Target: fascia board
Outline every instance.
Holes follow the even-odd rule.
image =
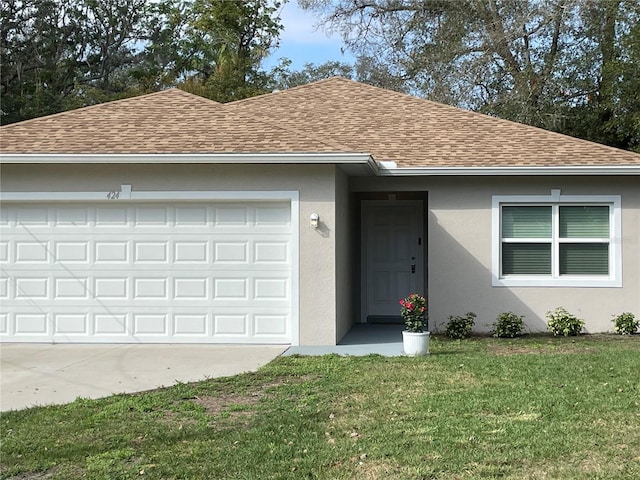
[[[536,167],[426,167],[404,168],[380,168],[377,176],[544,176],[567,175],[640,175],[640,165],[631,165],[629,166],[571,166],[549,167],[540,166]]]
[[[374,173],[378,171],[378,166],[370,154],[360,153],[226,153],[204,154],[63,154],[4,154],[0,156],[0,162],[8,164],[163,164],[262,164],[359,164],[368,166]]]

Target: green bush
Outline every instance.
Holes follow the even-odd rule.
[[[553,311],[549,311],[546,315],[548,319],[548,329],[552,332],[554,336],[576,336],[580,335],[584,326],[584,321],[569,313],[562,307],[558,307]]]
[[[475,322],[476,314],[472,312],[468,312],[465,316],[449,316],[447,325],[446,326],[445,334],[452,339],[460,339],[469,337],[471,334],[472,328]]]
[[[614,324],[614,331],[621,335],[628,335],[632,334],[636,332],[640,326],[640,321],[635,319],[635,317],[631,312],[626,312],[616,316],[615,316],[613,320]]]
[[[494,336],[504,338],[513,338],[521,335],[524,328],[524,317],[511,312],[506,312],[498,315],[496,322],[492,325],[494,329],[493,334]]]
[[[426,298],[419,294],[414,293],[399,301],[401,308],[401,314],[408,332],[418,333],[422,333],[425,329],[428,330],[428,322],[427,303]]]

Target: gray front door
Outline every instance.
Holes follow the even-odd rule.
[[[380,320],[388,321],[399,320],[400,311],[399,300],[412,293],[424,294],[424,275],[423,205],[421,201],[362,201],[362,244],[361,273],[362,283],[361,322]]]

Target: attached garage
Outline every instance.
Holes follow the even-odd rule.
[[[230,343],[297,344],[298,337],[297,298],[297,192],[139,192],[132,194],[126,185],[121,191],[84,194],[19,194],[12,198],[3,197],[0,231],[0,261],[2,265],[0,284],[0,333],[2,340],[15,342],[114,343]]]

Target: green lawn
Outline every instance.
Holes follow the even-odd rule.
[[[73,478],[106,479],[426,479],[516,478],[521,479],[640,479],[640,336],[624,337],[604,335],[573,338],[532,337],[512,340],[485,338],[457,341],[432,338],[432,355],[426,358],[342,357],[282,357],[253,374],[188,384],[134,395],[120,395],[96,401],[80,399],[70,405],[35,408],[1,415],[1,477],[14,479]]]

